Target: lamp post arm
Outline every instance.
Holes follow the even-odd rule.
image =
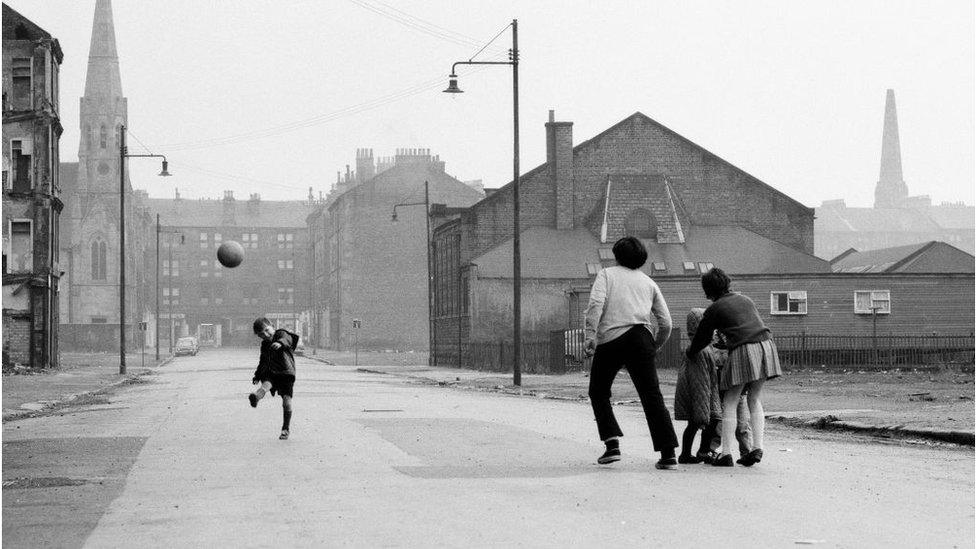
[[[127,158],[141,157],[146,158],[152,157],[155,158],[161,158],[166,161],[165,155],[157,154],[128,154],[127,152],[123,152],[123,156]]]
[[[459,65],[512,65],[516,63],[512,61],[497,61],[493,62],[489,61],[457,61],[452,66],[451,74],[456,74],[456,66]]]

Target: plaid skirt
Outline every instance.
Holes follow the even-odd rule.
[[[730,351],[728,362],[722,370],[720,377],[720,390],[724,391],[736,386],[754,381],[771,379],[783,375],[776,346],[773,339],[764,341],[744,344]]]

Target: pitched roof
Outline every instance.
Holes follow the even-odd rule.
[[[159,213],[163,225],[181,227],[224,227],[229,226],[263,228],[284,227],[305,228],[307,216],[315,206],[304,201],[235,200],[231,201],[220,200],[167,199],[149,198],[144,200],[145,205],[154,213]]]
[[[821,207],[816,209],[815,231],[822,232],[930,232],[942,229],[957,229],[974,228],[974,210],[972,206],[942,205],[914,208],[881,208]]]
[[[659,128],[664,132],[691,146],[740,173],[748,178],[765,186],[772,191],[793,202],[803,208],[807,207],[781,191],[769,185],[701,146],[641,112],[636,112],[613,125],[596,135],[572,147],[574,156],[580,151],[592,145],[599,143],[602,138],[613,133],[626,124],[631,123],[636,119],[649,123]],[[498,197],[511,187],[513,180],[503,186],[489,193],[486,190],[486,197],[473,207],[477,207],[482,203],[486,203]],[[548,162],[544,162],[531,170],[520,175],[520,179],[528,179],[543,170],[548,169]]]
[[[921,270],[929,272],[974,272],[973,256],[946,243],[935,241],[873,250],[863,252],[853,251],[845,252],[845,255],[832,261],[832,271],[837,272],[860,273],[885,273],[909,271],[914,272]]]
[[[737,226],[696,226],[687,231],[685,242],[680,244],[663,244],[643,239],[649,255],[643,270],[652,276],[698,274],[697,263],[711,263],[733,274],[757,274],[830,272],[830,263]],[[521,272],[524,278],[583,279],[590,277],[586,264],[608,264],[606,259],[601,262],[601,252],[612,264],[611,243],[603,244],[588,229],[558,230],[550,228],[534,227],[523,231],[520,240],[522,257]],[[508,239],[470,262],[478,266],[479,278],[512,278],[512,240]],[[684,262],[694,263],[695,271],[685,270]],[[654,270],[654,262],[664,264],[665,270]]]

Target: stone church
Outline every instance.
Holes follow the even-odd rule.
[[[122,88],[111,4],[111,0],[97,0],[94,14],[84,95],[80,101],[80,137],[77,163],[61,163],[64,208],[60,240],[62,267],[64,271],[61,307],[62,340],[66,348],[116,349],[118,344],[120,252],[120,141],[122,128],[127,122],[128,104]],[[141,342],[132,327],[138,322],[150,319],[147,281],[153,274],[147,272],[152,263],[144,261],[152,233],[152,218],[145,205],[145,191],[134,191],[127,175],[124,182],[126,211],[126,317],[128,345]]]
[[[976,208],[961,202],[933,205],[929,196],[910,196],[908,186],[903,177],[900,140],[894,90],[888,89],[886,95],[879,179],[875,188],[875,199],[873,207],[850,207],[841,199],[825,201],[818,209],[815,226],[817,255],[826,259],[832,259],[849,250],[863,251],[927,243],[933,241],[945,242],[970,254],[974,254],[974,235],[976,231]]]

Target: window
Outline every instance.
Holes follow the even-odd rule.
[[[684,262],[683,263],[683,269],[686,271],[695,271],[696,269],[695,262],[686,261]]]
[[[11,108],[15,110],[27,110],[33,108],[32,95],[32,64],[30,58],[13,58],[11,64],[11,79],[12,85],[9,99]]]
[[[107,131],[106,127],[103,123],[100,127],[99,138],[100,148],[104,149],[107,148]]]
[[[293,260],[288,259],[290,260],[278,260],[278,268],[283,270],[288,269],[292,269],[294,268],[293,264]]]
[[[277,244],[278,248],[293,248],[294,242],[294,233],[277,233]]]
[[[210,268],[209,267],[209,261],[207,260],[200,260],[200,266],[201,270]]]
[[[219,247],[221,245],[222,241],[222,237],[221,233],[214,233],[214,243],[215,247]]]
[[[209,305],[209,298],[205,296],[200,298],[201,305]]]
[[[704,262],[700,262],[696,265],[698,265],[699,272],[703,274],[707,272],[709,270],[708,265],[709,264]]]
[[[258,237],[257,233],[244,233],[242,236],[242,247],[247,248],[258,248]]]
[[[599,263],[586,263],[586,267],[588,275],[595,275],[602,269],[602,265]]]
[[[177,260],[172,260],[170,267],[171,276],[175,277],[180,276],[180,270],[179,261]]]
[[[807,295],[806,291],[783,291],[779,292],[770,292],[770,312],[774,315],[803,315],[807,314]]]
[[[604,260],[615,261],[615,256],[614,256],[611,248],[600,248],[599,251],[599,259]]]
[[[293,302],[294,289],[289,287],[285,288],[277,288],[278,298],[278,304],[292,304]]]
[[[870,291],[856,291],[854,296],[855,300],[854,311],[857,314],[873,314],[875,311],[879,314],[890,314],[890,290],[872,290]]]
[[[636,208],[629,213],[624,223],[624,227],[626,234],[640,238],[651,239],[657,239],[658,227],[657,221],[653,213],[646,209],[642,208]]]
[[[28,139],[11,140],[10,163],[10,168],[11,172],[10,179],[13,192],[29,192],[33,186],[32,168],[32,141]]]
[[[15,221],[10,221],[10,256],[7,264],[8,272],[32,271],[33,267],[32,250],[33,250],[32,235],[32,222],[29,220]]]
[[[171,298],[171,304],[176,305],[180,304],[179,303],[180,289],[178,288],[172,288],[170,292]]]
[[[93,324],[106,324],[107,322],[107,318],[105,317],[98,316],[94,316],[90,318],[90,323]]]
[[[102,239],[97,239],[91,243],[90,257],[91,259],[91,278],[94,280],[106,280],[107,276],[107,270],[106,266],[107,258],[107,245]]]
[[[665,272],[667,271],[667,267],[665,262],[653,262],[652,265],[652,270],[659,273],[661,272]]]
[[[213,263],[214,273],[213,277],[222,277],[222,267],[219,262],[218,260],[214,260]]]
[[[199,239],[200,243],[200,248],[205,250],[208,246],[208,237],[207,233],[200,232],[200,237]]]

